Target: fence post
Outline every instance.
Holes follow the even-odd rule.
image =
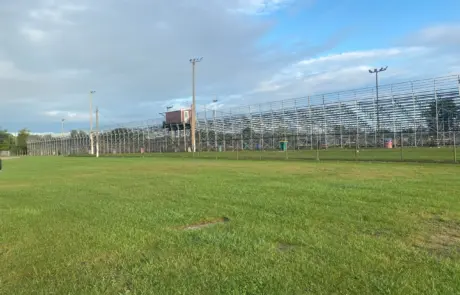
[[[357,159],[359,147],[359,119],[358,108],[358,104],[357,100],[355,100],[356,118],[356,127],[355,144],[355,162]]]
[[[338,92],[338,100],[339,106],[340,124],[340,148],[344,149],[343,148],[343,120],[342,109],[342,105],[340,99],[340,92]]]
[[[438,99],[436,87],[436,79],[434,79],[434,87],[435,105],[435,109],[436,115],[435,119],[436,125],[436,146],[439,147],[439,117],[438,108],[439,110],[438,103]]]
[[[286,145],[285,148],[285,160],[288,160],[288,141],[286,141],[285,144]]]
[[[456,126],[454,126],[453,137],[453,151],[454,163],[457,163],[456,145],[456,128],[457,130]]]
[[[317,141],[316,148],[316,159],[317,161],[321,160],[319,158],[319,150],[320,146],[319,137],[317,134],[317,138],[316,143]]]
[[[237,141],[236,149],[237,155],[237,160],[239,160],[239,142]]]
[[[403,158],[403,138],[404,140],[403,135],[402,128],[401,126],[400,137],[400,157],[401,161],[405,160]]]
[[[357,143],[355,145],[355,161],[357,161],[358,154],[358,150]]]
[[[309,111],[310,127],[310,141],[311,149],[313,149],[313,124],[312,113],[311,109],[310,96],[308,96],[308,107]]]
[[[414,93],[413,86],[413,82],[411,82],[412,101],[413,105],[413,115],[414,133],[414,146],[417,147],[417,127],[416,110],[416,106]]]
[[[457,124],[458,124],[456,119],[454,119],[454,134],[453,138],[454,150],[454,163],[457,163],[456,144],[456,132],[458,128],[457,129]],[[457,78],[457,83],[459,95],[460,97],[460,75],[458,75]]]
[[[328,144],[327,135],[327,120],[325,108],[325,98],[323,94],[322,96],[322,100],[323,118],[323,124],[324,142],[326,149]]]

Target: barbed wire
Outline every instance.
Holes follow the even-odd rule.
[[[197,142],[201,149],[214,150],[228,146],[235,148],[236,143],[241,147],[245,146],[250,149],[262,148],[275,148],[274,141],[289,138],[297,143],[294,147],[312,146],[319,141],[326,145],[343,146],[353,141],[365,146],[381,146],[385,136],[396,138],[399,133],[407,134],[407,145],[417,146],[429,144],[443,144],[450,142],[453,130],[458,127],[457,119],[459,115],[460,95],[459,76],[448,76],[438,78],[404,82],[380,86],[378,100],[375,89],[371,87],[302,97],[285,100],[225,109],[205,109],[197,113]],[[180,126],[175,130],[164,129],[162,118],[158,118],[101,127],[99,133],[101,147],[110,152],[139,150],[142,146],[157,146],[151,151],[169,151],[186,150],[190,144],[190,130],[181,130]],[[87,131],[74,132],[54,139],[50,136],[43,136],[29,141],[29,145],[38,151],[43,143],[49,148],[50,141],[67,142],[70,147],[65,150],[66,153],[88,153],[91,139]]]

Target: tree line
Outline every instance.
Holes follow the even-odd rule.
[[[439,131],[457,131],[460,129],[458,119],[460,116],[460,107],[455,103],[458,98],[458,94],[454,93],[449,93],[446,95],[438,95],[437,100],[432,100],[427,107],[421,113],[426,123],[426,128],[425,132],[432,133]],[[8,151],[15,153],[27,154],[27,141],[30,139],[44,139],[53,136],[49,135],[31,135],[29,130],[25,128],[21,130],[15,135],[0,127],[0,151]],[[127,136],[144,138],[145,134],[141,129],[117,128],[107,132],[102,132],[99,136],[112,136],[123,137]],[[352,134],[357,132],[345,126],[332,126],[331,132],[339,134]],[[76,130],[72,130],[70,134],[70,138],[82,138],[89,137],[89,134],[83,131]],[[213,138],[215,132],[211,129],[206,136],[203,129],[199,131],[201,140],[207,137]],[[253,133],[248,126],[242,133],[242,138],[249,138]],[[277,130],[277,134],[284,134],[287,130]],[[231,135],[227,134],[224,136],[231,138]],[[414,132],[408,128],[407,132]]]
[[[27,141],[30,136],[30,132],[27,128],[22,129],[15,135],[9,132],[5,129],[0,129],[0,151],[9,151],[16,154],[27,154]]]

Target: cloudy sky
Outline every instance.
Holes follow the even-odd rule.
[[[388,65],[388,70],[380,76],[382,83],[460,73],[460,0],[420,1],[406,0],[369,1],[365,0],[75,0],[0,0],[0,126],[13,131],[26,127],[35,132],[59,132],[61,118],[66,118],[66,128],[88,128],[88,92],[95,89],[94,104],[100,107],[102,125],[106,125],[157,118],[166,106],[180,107],[191,103],[191,57],[204,57],[197,67],[197,104],[201,107],[210,103],[217,95],[220,108],[258,103],[325,92],[370,86],[375,82],[367,69]]]

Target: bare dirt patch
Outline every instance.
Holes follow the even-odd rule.
[[[9,254],[12,250],[12,246],[8,245],[5,243],[0,243],[0,257],[3,256],[5,256]]]
[[[7,160],[18,159],[21,157],[0,157],[1,160]]]
[[[417,177],[417,171],[409,167],[403,166],[396,166],[392,167],[383,165],[371,166],[365,163],[341,163],[337,164],[327,162],[329,163],[322,163],[322,167],[313,163],[307,163],[300,165],[297,163],[277,163],[271,166],[265,164],[264,169],[278,173],[287,173],[301,175],[310,175],[311,177],[322,178],[335,178],[343,180],[372,180],[395,179],[413,179]]]
[[[100,174],[99,175],[96,173],[78,173],[80,174],[75,174],[71,177],[76,178],[90,178],[99,176]]]
[[[299,246],[294,244],[283,242],[278,242],[276,245],[276,249],[281,252],[285,252],[293,250]]]
[[[200,229],[214,225],[218,224],[225,223],[229,222],[231,220],[227,217],[220,217],[222,218],[218,218],[209,220],[204,220],[197,223],[181,227],[180,229],[185,230],[195,230]]]
[[[386,179],[411,179],[416,178],[417,174],[413,169],[408,169],[407,167],[399,166],[392,167],[392,168],[376,166],[374,167],[356,164],[358,165],[354,167],[350,167],[346,170],[342,169],[342,167],[336,171],[336,177],[343,179],[350,179],[354,180],[359,179],[363,180]]]
[[[460,256],[460,224],[458,221],[448,220],[443,220],[435,216],[430,222],[430,230],[422,234],[417,235],[414,240],[414,245],[416,248],[423,249],[435,256],[443,258],[451,258]]]
[[[105,263],[112,262],[118,259],[119,258],[119,254],[115,252],[102,252],[92,258],[91,261],[94,263]]]
[[[27,183],[0,183],[0,190],[3,189],[19,189],[24,188],[32,186],[31,185]]]
[[[384,228],[380,229],[365,229],[362,231],[365,235],[376,238],[382,238],[390,236],[391,232],[389,229],[385,229]]]

